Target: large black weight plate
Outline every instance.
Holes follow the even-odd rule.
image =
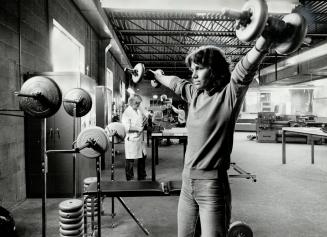
[[[46,118],[51,116],[55,114],[59,109],[61,105],[62,98],[62,94],[58,86],[52,79],[45,77],[40,76],[36,76],[27,80],[23,85],[19,94],[34,95],[38,94],[40,96],[36,97],[29,97],[19,96],[19,104],[21,109],[28,114],[34,117],[41,118]]]
[[[74,88],[70,90],[64,95],[63,104],[64,108],[67,113],[72,116],[81,117],[85,115],[91,110],[92,106],[92,99],[89,93],[83,89],[81,88]],[[76,112],[74,112],[74,109],[76,109]]]
[[[228,237],[253,237],[253,233],[251,229],[248,225],[243,222],[239,221],[235,221],[237,222],[232,223],[228,232]]]

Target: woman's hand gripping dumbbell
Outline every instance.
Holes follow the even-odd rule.
[[[135,65],[133,69],[127,68],[124,69],[124,71],[132,75],[132,81],[137,84],[138,83],[143,79],[148,80],[152,81],[151,82],[152,87],[157,88],[161,85],[156,78],[156,76],[158,73],[162,75],[164,75],[164,73],[163,71],[159,69],[155,71],[149,70],[145,70],[145,68],[144,64],[140,63],[139,63]]]

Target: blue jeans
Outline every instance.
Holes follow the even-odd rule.
[[[226,237],[230,223],[231,211],[231,195],[227,172],[225,173],[222,178],[211,180],[206,180],[183,178],[181,193],[178,206],[178,237],[189,237],[200,236],[200,232],[202,237]]]

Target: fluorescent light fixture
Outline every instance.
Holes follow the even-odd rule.
[[[236,10],[241,10],[243,5],[245,4],[246,0],[204,0],[200,1],[196,0],[100,0],[102,8],[134,10],[145,10],[184,11],[194,11],[199,12],[203,11],[208,12],[217,12],[221,11],[225,7],[230,8]],[[268,0],[267,3],[268,5],[269,13],[290,13],[295,6],[299,4],[299,0]]]
[[[130,95],[135,94],[135,91],[131,88],[129,87],[127,90],[127,91]]]

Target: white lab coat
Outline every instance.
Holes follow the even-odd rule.
[[[138,159],[143,157],[143,154],[146,155],[146,151],[145,146],[143,140],[143,122],[144,118],[143,114],[139,109],[136,111],[129,106],[128,106],[124,112],[122,116],[122,123],[124,126],[126,131],[125,142],[125,158],[128,159]],[[140,132],[127,132],[129,131],[131,126],[134,127],[138,128]]]

